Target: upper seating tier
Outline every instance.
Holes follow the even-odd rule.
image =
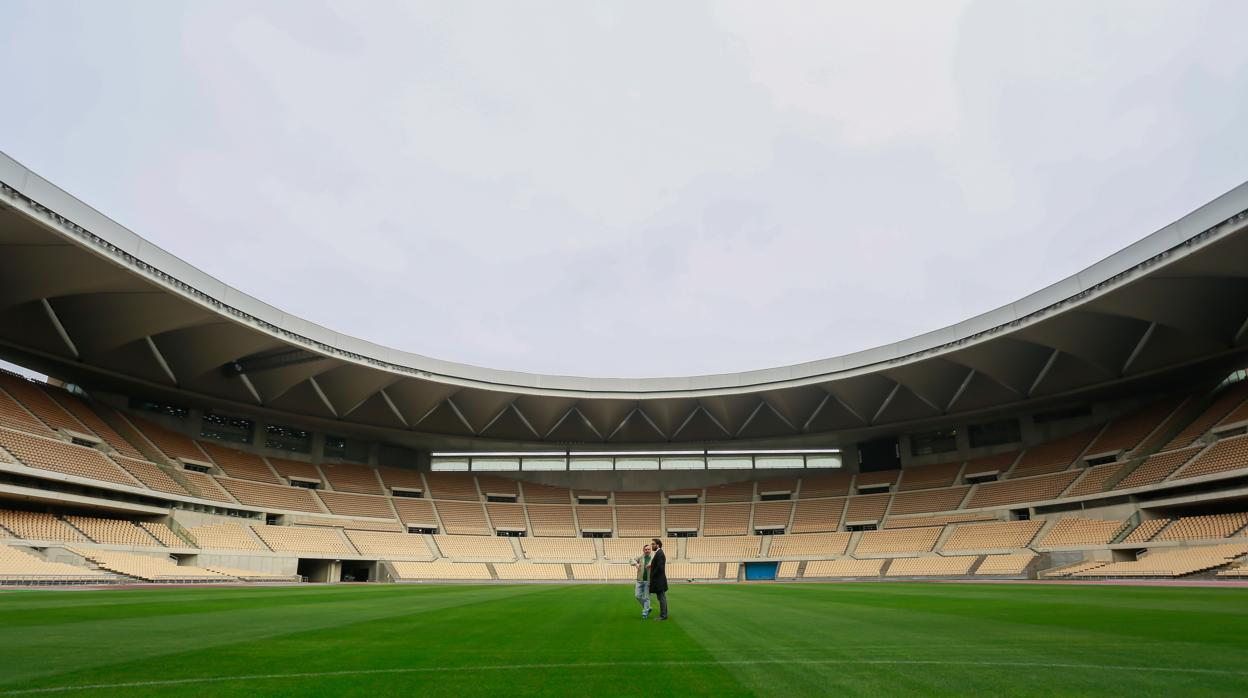
[[[1088,453],[1092,455],[1121,451],[1131,454],[1142,441],[1151,434],[1184,402],[1186,398],[1170,398],[1146,405],[1114,419],[1093,442],[1088,449]]]
[[[270,484],[247,480],[238,480],[219,477],[218,482],[241,503],[263,509],[296,511],[315,513],[324,513],[323,509],[319,506],[312,490],[282,485]]]
[[[0,445],[27,466],[86,479],[98,480],[142,489],[142,484],[114,462],[97,450],[51,438],[0,428]]]
[[[45,436],[52,436],[55,432],[32,414],[15,399],[2,389],[0,389],[0,425],[25,432]]]
[[[1101,429],[1097,427],[1029,447],[1014,466],[1009,475],[1012,479],[1057,472],[1065,470],[1074,464],[1077,458],[1083,454]]]
[[[332,491],[316,491],[316,495],[331,513],[342,516],[352,516],[385,519],[395,519],[395,513],[391,507],[389,498],[378,496]]]
[[[452,534],[481,535],[490,535],[492,532],[486,518],[485,512],[480,502],[452,501],[440,501],[435,504],[442,523],[442,532]]]
[[[1184,428],[1167,443],[1161,450],[1168,451],[1188,446],[1220,422],[1248,399],[1248,381],[1241,381],[1225,388],[1201,414]]]
[[[375,469],[368,466],[344,463],[330,464],[322,463],[319,470],[324,474],[330,486],[334,491],[379,495],[384,493]]]
[[[650,505],[646,506],[618,506],[615,510],[619,536],[647,536],[660,535],[662,531],[661,521],[662,511],[658,505]]]
[[[283,484],[260,456],[208,442],[199,442],[199,447],[204,450],[226,475],[232,478],[249,480],[274,484]]]
[[[439,534],[432,537],[441,553],[445,557],[456,559],[504,560],[510,561],[515,559],[515,552],[510,539],[505,537]]]
[[[948,487],[954,484],[963,464],[960,460],[948,463],[912,467],[904,470],[898,490],[903,491],[920,490],[939,487]]]
[[[890,516],[949,511],[956,510],[970,489],[969,485],[959,487],[947,487],[901,492],[895,495],[890,511]]]
[[[828,557],[844,555],[852,534],[847,532],[833,533],[798,534],[774,536],[771,541],[768,557],[774,558],[785,557],[808,557],[823,556]]]
[[[796,503],[793,524],[791,528],[791,533],[826,532],[838,531],[845,505],[845,497],[829,499],[800,500]]]
[[[438,523],[433,504],[430,500],[420,498],[400,497],[395,497],[390,500],[397,512],[402,523],[406,525],[427,528],[436,528]]]
[[[848,494],[853,477],[853,473],[836,473],[834,474],[803,477],[800,487],[799,498],[804,499],[825,498],[830,497],[843,496]]]
[[[1197,457],[1177,470],[1172,477],[1172,481],[1238,470],[1248,468],[1248,435],[1219,440]]]
[[[874,494],[851,496],[847,499],[847,507],[844,519],[846,524],[874,522],[882,521],[887,510],[890,499],[892,495],[886,493],[882,494]]]
[[[319,554],[328,556],[337,555],[354,555],[358,553],[346,543],[341,532],[335,529],[254,524],[250,526],[269,548],[276,552],[304,553]]]
[[[553,505],[527,504],[526,508],[533,535],[538,536],[552,536],[575,537],[577,533],[571,505]]]
[[[310,481],[319,482],[323,480],[322,476],[314,464],[282,458],[268,457],[267,461],[280,476],[287,479],[294,478]]]
[[[1045,520],[1033,520],[1003,521],[996,522],[959,524],[955,526],[951,534],[945,541],[942,547],[942,551],[954,551],[1021,548],[1027,547],[1044,524]]]
[[[207,454],[190,438],[180,433],[161,426],[150,420],[132,414],[123,416],[149,443],[171,460],[184,459],[200,462],[211,462]]]
[[[731,504],[707,505],[704,509],[704,519],[703,530],[705,535],[710,536],[733,535],[746,535],[749,531],[749,522],[751,511],[751,506],[745,503]]]
[[[595,560],[597,555],[593,540],[581,538],[544,538],[527,537],[519,539],[525,557],[533,560],[560,561],[578,561]]]
[[[437,472],[428,472],[425,476],[430,491],[427,496],[440,500],[481,501],[473,476],[464,474]]]
[[[92,406],[80,398],[65,391],[49,387],[50,394],[69,412],[101,438],[118,453],[124,456],[139,459],[145,458],[130,442],[100,416]]]
[[[1067,488],[1080,473],[1076,471],[1066,471],[1022,479],[1014,479],[980,484],[976,486],[964,508],[983,508],[1055,499]]]
[[[89,428],[48,395],[41,387],[30,381],[0,370],[0,386],[43,423],[55,430],[63,429],[91,436],[96,436]]]
[[[863,532],[853,552],[854,555],[912,553],[931,552],[944,529],[938,527],[920,528],[890,529]]]
[[[1097,545],[1107,545],[1121,532],[1125,525],[1124,521],[1075,518],[1060,519],[1037,543],[1037,547],[1046,548],[1054,548]]]
[[[346,530],[345,534],[361,555],[376,557],[380,559],[394,559],[431,560],[435,557],[427,545],[423,536],[404,533],[351,530]]]

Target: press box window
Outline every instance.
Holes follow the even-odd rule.
[[[249,419],[210,412],[205,412],[202,418],[201,433],[202,437],[230,443],[251,444],[253,439],[254,427],[254,422]]]
[[[185,418],[189,416],[189,409],[183,406],[138,398],[132,398],[129,402],[130,407],[158,414],[180,418]]]
[[[324,456],[329,458],[358,463],[367,463],[369,446],[365,443],[348,439],[344,437],[327,434],[324,438]]]
[[[968,427],[969,447],[974,448],[1020,442],[1021,438],[1020,425],[1014,418],[981,424],[973,424]]]
[[[910,435],[910,443],[912,456],[919,456],[956,451],[957,429],[944,429]]]
[[[270,424],[265,427],[266,434],[265,447],[274,449],[298,453],[310,453],[312,432],[283,425]]]

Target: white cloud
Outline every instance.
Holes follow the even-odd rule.
[[[261,299],[333,329],[431,356],[504,368],[593,375],[688,374],[756,368],[851,352],[937,328],[1014,300],[1119,249],[1245,179],[1248,159],[1248,50],[1236,34],[1248,7],[1230,3],[1009,3],[734,3],[370,4],[367,13],[346,2],[134,4],[18,3],[0,32],[0,62],[28,67],[9,74],[12,107],[0,112],[0,148],[167,249]]]
[[[715,4],[720,25],[741,41],[748,53],[750,74],[773,98],[777,109],[801,111],[829,122],[819,128],[826,133],[829,125],[844,143],[864,148],[946,136],[958,127],[959,109],[953,77],[958,21],[967,3],[917,0],[870,4],[809,1],[762,4],[743,0]]]

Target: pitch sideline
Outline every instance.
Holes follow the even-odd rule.
[[[911,666],[922,665],[1029,668],[1034,669],[1080,669],[1243,676],[1248,676],[1248,671],[1174,667],[1061,663],[951,661],[943,660],[780,659],[758,659],[760,660],[650,661],[564,663],[532,663],[524,664],[434,667],[410,667],[273,674],[260,674],[58,686],[0,691],[0,696],[9,696],[60,693],[74,691],[187,685],[284,679],[319,678],[397,674],[446,673],[462,671],[509,671],[624,667],[685,666],[732,666],[786,664],[838,664]]]

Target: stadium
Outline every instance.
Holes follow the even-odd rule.
[[[375,343],[277,308],[168,251],[9,155],[0,152],[0,362],[0,445],[0,695],[618,695],[1244,695],[1248,681],[1248,183],[1237,185],[1160,228],[1131,231],[1133,243],[1057,282],[952,325],[872,348],[785,366],[703,375],[623,378],[559,375],[461,363]]]
[[[628,585],[636,574],[628,562],[650,537],[666,538],[672,581],[715,588],[700,604],[726,603],[723,586],[757,581],[900,580],[1237,580],[1248,576],[1248,313],[1248,184],[1226,194],[1083,272],[998,310],[905,342],[810,364],[742,374],[647,380],[587,379],[519,374],[441,362],[369,344],[282,313],[196,271],[7,158],[0,162],[4,355],[56,379],[42,384],[8,372],[0,377],[2,582],[17,586],[176,586],[196,604],[188,586],[361,582],[401,584],[472,583],[473,589],[429,593],[519,600],[533,589],[510,584]],[[1075,592],[1103,604],[1102,588]]]

